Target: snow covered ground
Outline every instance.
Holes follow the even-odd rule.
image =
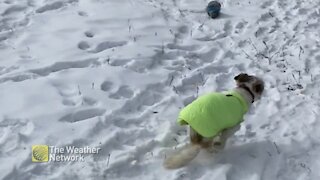
[[[219,19],[209,19],[204,11],[208,0],[38,0],[1,0],[0,6],[0,179],[34,180],[53,179],[146,179],[256,180],[320,180],[320,123],[319,119],[320,97],[320,32],[320,0],[222,0],[222,13]],[[167,152],[188,141],[186,127],[180,127],[175,122],[180,108],[205,92],[227,90],[234,87],[233,77],[240,72],[246,72],[261,76],[266,81],[266,91],[261,101],[257,102],[247,115],[240,131],[228,141],[226,149],[221,153],[214,155],[203,152],[185,168],[172,171],[163,169],[162,164]],[[31,145],[44,144],[62,147],[67,145],[101,147],[100,154],[87,156],[85,162],[61,162],[31,163]]]

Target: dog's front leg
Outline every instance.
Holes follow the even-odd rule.
[[[213,147],[216,151],[220,151],[224,149],[227,139],[233,135],[240,129],[240,125],[238,125],[232,128],[226,129],[221,132],[220,135],[215,138],[214,139]]]

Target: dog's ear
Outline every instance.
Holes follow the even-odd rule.
[[[261,83],[256,83],[258,84],[254,84],[253,87],[253,91],[260,94],[262,93],[264,89],[264,85]]]
[[[249,75],[245,73],[242,73],[234,77],[234,80],[241,82],[246,82],[250,80],[250,76]]]

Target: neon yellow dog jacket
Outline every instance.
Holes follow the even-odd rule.
[[[243,121],[243,115],[248,111],[248,106],[244,98],[238,93],[234,91],[224,93],[211,93],[201,96],[181,110],[179,115],[178,122],[181,125],[189,124],[194,130],[204,137],[213,137],[225,129],[233,127],[239,124]]]

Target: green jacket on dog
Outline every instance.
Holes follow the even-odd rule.
[[[248,110],[248,106],[244,98],[237,92],[233,91],[225,93],[216,93],[218,92],[211,93],[201,96],[181,110],[179,115],[178,122],[181,125],[188,124],[197,132],[204,137],[213,137],[225,129],[233,127],[239,124],[243,121],[243,116]]]

